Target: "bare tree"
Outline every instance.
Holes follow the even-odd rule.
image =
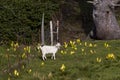
[[[93,33],[97,39],[111,40],[112,39],[120,39],[120,28],[115,16],[114,11],[115,6],[120,6],[117,4],[120,0],[92,0],[94,1],[89,1],[89,3],[92,3],[94,7],[93,8],[93,19],[95,26],[94,31],[93,29]]]

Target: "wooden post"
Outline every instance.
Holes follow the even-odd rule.
[[[59,21],[57,19],[57,42],[59,42]]]
[[[41,31],[41,35],[42,45],[44,45],[44,14],[43,12],[42,18],[42,22]]]
[[[51,20],[50,23],[50,28],[51,40],[51,45],[53,45],[53,25]]]

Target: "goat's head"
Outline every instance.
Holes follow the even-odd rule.
[[[55,46],[59,49],[61,45],[60,43],[57,43]]]

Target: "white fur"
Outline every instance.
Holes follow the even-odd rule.
[[[51,58],[55,60],[56,59],[55,56],[56,53],[60,47],[61,46],[60,43],[55,44],[57,45],[51,46],[47,45],[41,46],[39,46],[42,52],[42,58],[43,60],[47,59],[46,56],[46,54],[50,54],[51,52],[52,56]]]

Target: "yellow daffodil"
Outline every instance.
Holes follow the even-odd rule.
[[[94,44],[94,47],[97,47],[97,44]]]
[[[31,73],[33,71],[30,69],[29,68],[28,73]]]
[[[108,43],[106,41],[104,44],[105,48],[106,48],[110,47]]]
[[[113,53],[109,53],[106,57],[108,59],[115,59],[115,55]]]
[[[14,48],[15,46],[16,48],[20,46],[19,45],[18,42],[14,44]]]
[[[17,70],[14,70],[14,75],[18,74],[17,73]]]
[[[28,46],[28,53],[30,53],[31,48],[32,47]]]
[[[12,46],[13,51],[17,51],[15,50],[19,47],[18,43],[14,43],[12,40],[11,44],[11,48]]]
[[[17,76],[19,76],[19,72],[15,69],[14,71],[14,75]]]
[[[65,51],[61,50],[61,54],[65,53],[63,52]]]
[[[90,50],[90,53],[93,54],[95,52],[92,50]]]
[[[19,72],[18,73],[17,71],[16,76],[19,76]]]
[[[70,45],[71,44],[74,42],[70,41]]]
[[[24,51],[28,53],[30,53],[31,49],[31,47],[30,46],[26,46],[25,48],[24,46]]]
[[[25,46],[24,49],[25,53],[27,50]]]
[[[85,46],[87,46],[87,42],[85,42]]]
[[[77,47],[74,47],[74,50],[77,50]]]
[[[106,48],[110,47],[108,46],[110,45],[106,44]]]
[[[61,54],[63,54],[63,55],[67,53],[66,51],[61,50]]]
[[[75,41],[70,41],[70,45],[73,47],[75,45]]]
[[[89,45],[89,47],[92,47],[93,46],[91,42]]]
[[[22,56],[23,59],[27,57],[25,53],[23,53]]]
[[[43,62],[41,62],[41,66],[44,66],[46,64]]]
[[[68,45],[65,41],[64,43],[64,47],[67,48],[68,46]]]
[[[96,53],[96,51],[94,50],[90,50],[91,55],[92,54]]]
[[[62,66],[60,68],[61,71],[64,72],[66,67],[65,66],[63,63]]]
[[[12,41],[11,43],[11,47],[13,47],[14,46],[14,42]]]
[[[70,53],[71,55],[76,53],[74,52],[76,51],[71,51]]]
[[[81,45],[82,45],[82,43],[78,44]]]
[[[81,51],[84,52],[85,51],[82,47]]]
[[[79,43],[82,41],[79,39],[77,39],[76,42]]]
[[[96,57],[98,58],[96,59],[98,63],[99,62],[100,63],[101,62],[101,58]]]
[[[29,46],[27,46],[27,50],[29,54],[30,53],[31,47]]]

